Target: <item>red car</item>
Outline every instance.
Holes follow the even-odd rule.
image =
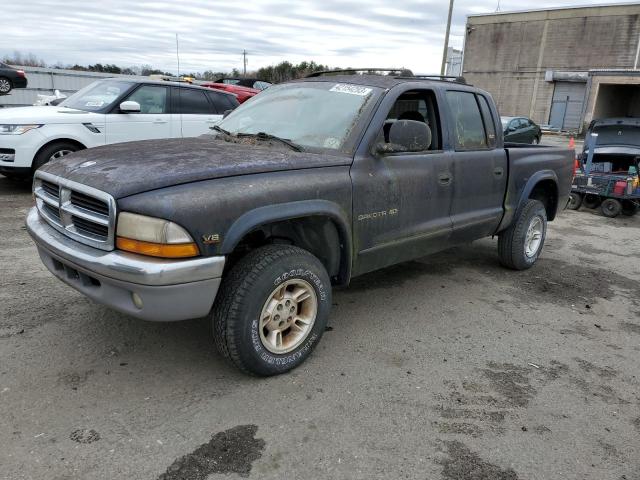
[[[201,86],[225,91],[231,93],[235,94],[240,104],[252,97],[261,92],[261,90],[253,88],[237,85],[222,83],[202,83]]]

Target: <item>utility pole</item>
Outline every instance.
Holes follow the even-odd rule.
[[[445,75],[446,71],[447,56],[449,43],[449,37],[451,25],[453,8],[454,4],[454,0],[450,0],[447,24],[445,38],[443,54],[441,70],[441,75]]]
[[[176,33],[176,48],[177,66],[177,72],[178,78],[180,75],[180,65],[179,50],[179,46],[178,33]]]
[[[243,76],[246,77],[247,67],[247,54],[246,50],[243,50]]]

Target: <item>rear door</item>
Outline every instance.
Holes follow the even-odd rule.
[[[385,96],[365,136],[365,140],[354,160],[351,172],[353,187],[353,228],[357,259],[354,273],[359,274],[403,261],[415,258],[446,248],[451,231],[449,212],[451,206],[450,157],[443,150],[440,116],[436,94],[433,90],[401,86]],[[426,123],[433,139],[429,146],[420,151],[407,151],[379,152],[376,147],[380,145],[390,145],[389,132],[392,125],[402,119]]]
[[[106,130],[105,135],[107,144],[141,140],[171,138],[171,116],[169,112],[169,87],[158,85],[141,85],[121,101],[136,101],[140,106],[140,113],[130,113],[120,112],[117,108],[114,112],[106,114]]]
[[[218,112],[216,108],[209,100],[207,94],[210,93],[202,89],[191,88],[185,87],[172,87],[172,136],[176,138],[187,137],[195,137],[210,132],[210,129],[222,119],[222,112]]]
[[[499,126],[497,114],[492,108],[490,100],[486,96],[467,91],[450,90],[445,93],[451,121],[449,127],[452,140],[452,195],[451,218],[453,226],[452,243],[457,243],[469,241],[493,234],[499,223],[503,213],[503,204],[507,178],[507,155],[502,147],[498,148],[496,131]]]

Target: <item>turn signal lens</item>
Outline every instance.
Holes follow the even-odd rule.
[[[137,240],[121,237],[117,237],[116,241],[116,245],[118,249],[134,253],[150,256],[166,258],[184,258],[198,256],[199,252],[197,245],[194,243],[168,244],[162,244]]]

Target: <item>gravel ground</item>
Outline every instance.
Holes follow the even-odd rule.
[[[28,189],[0,178],[0,411],[0,479],[185,479],[248,478],[501,480],[506,479],[640,479],[640,217],[609,219],[591,211],[565,212],[550,226],[547,245],[537,266],[526,272],[509,272],[498,267],[495,240],[488,239],[356,279],[350,288],[336,293],[328,332],[308,362],[290,374],[268,379],[248,378],[225,364],[213,348],[206,319],[162,325],[135,320],[96,305],[55,279],[42,266],[22,224],[32,200]]]

